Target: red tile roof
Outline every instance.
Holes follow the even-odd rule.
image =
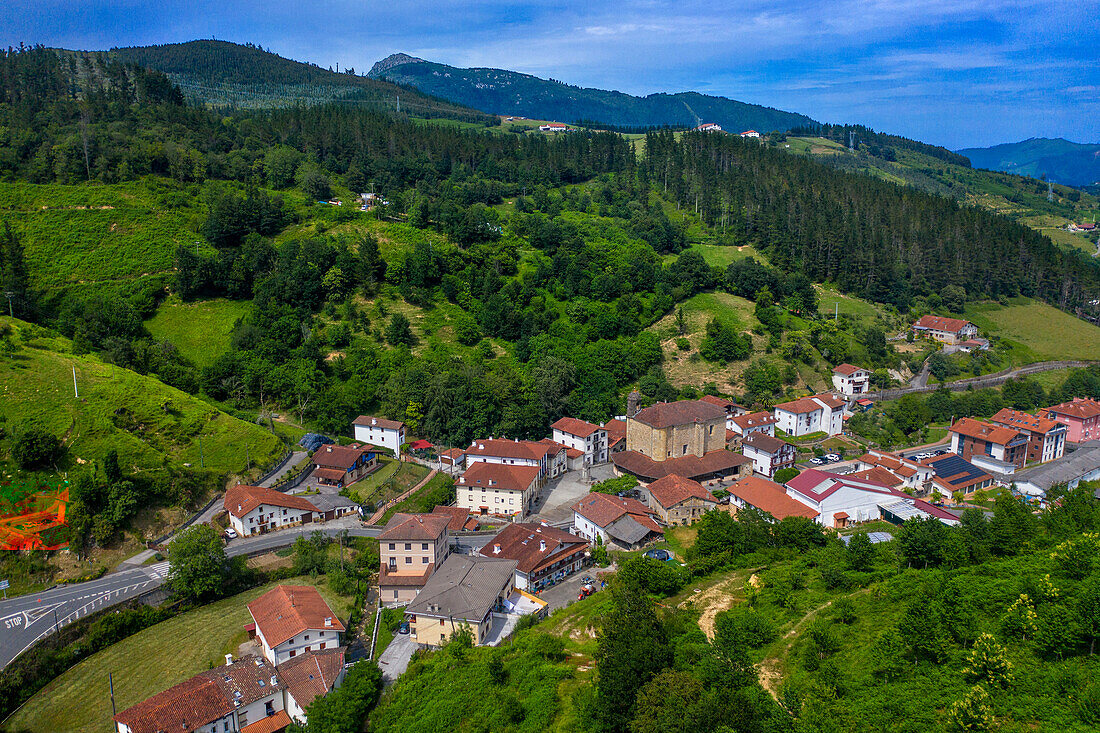
[[[864,369],[850,364],[845,363],[839,365],[833,369],[833,373],[840,374],[844,376],[850,376],[860,371],[868,371]]]
[[[1020,437],[1020,433],[1012,429],[969,418],[960,418],[949,428],[950,432],[959,434],[968,437],[993,443],[999,445],[1006,445]]]
[[[1055,421],[1043,418],[1024,412],[1007,408],[999,411],[990,419],[993,423],[1020,430],[1044,435],[1055,429],[1065,430],[1065,426]]]
[[[624,439],[626,435],[627,425],[625,421],[617,419],[613,419],[605,422],[604,429],[608,432],[609,439]]]
[[[707,452],[702,457],[690,455],[656,461],[637,451],[623,451],[612,455],[612,463],[621,470],[632,474],[647,481],[652,481],[674,473],[692,479],[715,473],[730,471],[739,466],[751,463],[751,459],[724,449]]]
[[[895,489],[904,484],[903,480],[881,466],[874,466],[873,468],[847,474],[849,478],[880,483]]]
[[[562,417],[551,425],[552,428],[576,437],[586,438],[602,428],[586,421],[570,417]]]
[[[308,651],[286,661],[278,666],[278,675],[299,707],[304,708],[317,697],[326,695],[331,691],[344,666],[345,658],[345,646],[315,651]]]
[[[453,533],[463,531],[471,531],[476,530],[479,525],[478,521],[475,517],[471,516],[470,511],[466,508],[454,506],[435,506],[431,513],[449,517],[448,530]]]
[[[848,487],[858,490],[900,496],[908,496],[898,492],[883,484],[872,481],[857,479],[852,479],[846,476],[831,474],[815,469],[808,469],[785,483],[787,487],[816,502],[820,502],[842,488]]]
[[[922,317],[915,322],[913,327],[917,329],[923,329],[941,331],[952,333],[957,333],[966,326],[971,325],[967,320],[949,318],[930,315],[922,316]]]
[[[775,405],[775,410],[781,410],[795,414],[805,414],[825,409],[818,403],[818,399],[833,410],[843,406],[844,402],[827,393],[820,394],[802,398],[788,402]]]
[[[310,586],[289,586],[279,585],[247,605],[260,633],[271,647],[276,646],[309,629],[344,631],[344,626],[314,587]]]
[[[306,511],[317,511],[316,507],[303,497],[287,494],[271,489],[239,484],[227,490],[223,502],[224,508],[231,514],[238,517],[243,517],[260,505],[268,505]]]
[[[746,432],[752,429],[771,424],[775,424],[777,419],[772,412],[761,412],[749,413],[732,418],[732,421],[742,429],[742,432]]]
[[[313,463],[319,467],[349,471],[364,455],[374,452],[373,449],[357,445],[353,446],[323,445],[316,450],[312,457]]]
[[[1044,409],[1047,412],[1083,420],[1100,416],[1100,401],[1089,398],[1075,398],[1070,401],[1050,407]]]
[[[691,498],[696,498],[716,504],[716,500],[700,483],[675,474],[669,474],[649,484],[647,488],[653,498],[663,507],[667,510]]]
[[[564,450],[570,459],[575,459],[584,455],[583,451],[565,445],[557,442],[549,438],[544,438],[537,441],[540,443],[548,446],[553,450],[557,452]]]
[[[656,532],[663,532],[653,519],[655,513],[645,505],[634,499],[618,497],[600,493],[591,493],[573,504],[573,510],[599,527],[606,527],[616,520],[625,515],[629,515],[640,523]]]
[[[313,471],[312,476],[321,479],[336,481],[346,478],[347,472],[340,469],[328,468],[318,468]]]
[[[717,406],[701,400],[682,400],[669,403],[658,403],[638,412],[634,417],[638,421],[655,428],[663,428],[692,423],[698,421],[706,421],[724,419],[726,414],[725,410]]]
[[[394,514],[387,523],[379,536],[380,540],[394,541],[417,540],[437,540],[446,532],[450,522],[450,517],[442,514],[416,514],[399,512]]]
[[[741,443],[752,448],[774,455],[790,444],[775,437],[759,432],[754,432],[746,435]]]
[[[466,450],[467,456],[482,456],[541,461],[547,453],[548,447],[537,442],[525,441],[517,441],[493,438],[485,440],[476,440]]]
[[[728,489],[730,493],[753,507],[769,513],[778,520],[791,516],[801,516],[814,519],[818,514],[814,509],[788,496],[784,487],[772,481],[754,476],[748,476],[732,484]]]
[[[405,424],[401,421],[397,421],[369,416],[359,416],[352,422],[355,425],[370,427],[377,427],[389,430],[399,430],[404,428]]]
[[[452,448],[439,453],[441,460],[445,460],[453,465],[459,463],[464,462],[465,458],[465,451],[457,448]]]
[[[537,466],[496,464],[485,462],[476,462],[458,479],[458,486],[487,488],[491,487],[503,490],[526,491],[538,477],[541,469]]]
[[[257,721],[241,728],[239,733],[278,733],[283,730],[293,722],[285,710],[281,710],[273,715],[264,717]]]
[[[485,557],[507,559],[516,561],[518,570],[526,574],[534,573],[541,568],[567,557],[587,547],[587,541],[564,530],[533,523],[514,523],[507,526],[484,546],[479,553]]]
[[[710,395],[705,395],[700,398],[701,400],[722,408],[723,409],[728,411],[732,408],[737,407],[736,403],[730,400],[716,396]]]

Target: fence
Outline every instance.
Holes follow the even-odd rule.
[[[292,458],[294,452],[291,448],[287,450],[275,465],[275,466],[265,473],[257,480],[257,484],[261,484],[271,478],[277,475],[286,465]]]
[[[285,492],[297,487],[307,479],[312,472],[311,470],[312,464],[308,458],[303,464],[302,469],[295,475],[279,483],[273,485],[271,488],[276,491]]]
[[[864,394],[859,397],[877,401],[894,399],[907,394],[935,392],[942,388],[952,391],[964,391],[971,388],[980,388],[996,386],[1016,377],[1060,369],[1086,367],[1098,362],[1092,361],[1072,360],[1074,361],[1060,361],[1042,362],[1004,370],[991,374],[967,378],[956,381],[921,387],[907,387],[883,390]]]

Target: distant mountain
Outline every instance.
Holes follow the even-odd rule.
[[[1088,186],[1100,183],[1100,144],[1081,144],[1062,139],[1032,138],[1021,142],[1004,144],[986,148],[970,148],[956,151],[972,160],[972,166],[1036,177],[1044,176],[1055,182],[1073,186]]]
[[[184,43],[110,49],[110,55],[119,61],[135,64],[162,72],[178,85],[187,97],[207,105],[243,108],[266,108],[339,101],[345,103],[396,109],[418,117],[443,117],[478,122],[491,122],[489,115],[443,100],[430,97],[414,89],[405,89],[384,80],[357,75],[353,68],[339,73],[316,65],[288,59],[251,44],[244,45],[214,40],[197,40]]]
[[[816,124],[810,117],[762,106],[691,92],[672,94],[661,93],[640,97],[619,92],[580,87],[516,72],[491,68],[464,69],[427,61],[403,54],[395,54],[375,64],[367,76],[386,79],[456,103],[490,113],[569,122],[592,121],[620,127],[678,126],[691,127],[707,122],[717,123],[728,131],[735,132],[751,129],[766,132]]]

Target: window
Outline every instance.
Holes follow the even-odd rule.
[[[304,634],[304,640],[307,641],[308,641],[310,637],[309,636],[307,633],[305,636]]]
[[[406,556],[405,559],[406,564],[410,564],[412,563],[412,559],[410,556]]]
[[[428,564],[429,561],[427,557],[422,557],[422,564]]]
[[[289,656],[292,657],[293,657],[296,655],[296,651],[294,650],[290,650],[289,652]]]
[[[395,543],[389,543],[389,549],[391,550],[395,550],[396,548],[396,547]]]
[[[422,550],[428,550],[429,548],[429,544],[427,543],[422,543]]]
[[[395,600],[398,599],[399,593],[399,591],[395,589],[393,592],[393,597]]]
[[[407,550],[407,551],[412,549],[412,544],[410,543],[405,543],[405,545],[404,549]]]
[[[993,451],[992,452],[993,444],[987,441],[985,444],[985,452],[986,454],[991,456]]]
[[[713,433],[714,426],[712,425],[708,427],[708,435],[712,435]]]
[[[396,568],[397,565],[395,557],[390,557],[388,563],[391,570]]]
[[[689,445],[685,444],[682,447],[682,455],[686,455],[688,451],[688,446]]]

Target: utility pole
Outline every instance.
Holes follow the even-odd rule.
[[[75,369],[75,363],[72,368],[73,372],[74,393],[75,399],[79,400],[79,395],[77,381],[77,377]]]
[[[55,622],[54,628],[55,638],[55,648],[59,645],[60,641],[59,634],[59,625],[56,608],[53,611]]]
[[[834,302],[834,322],[837,322],[838,318],[838,302]]]

